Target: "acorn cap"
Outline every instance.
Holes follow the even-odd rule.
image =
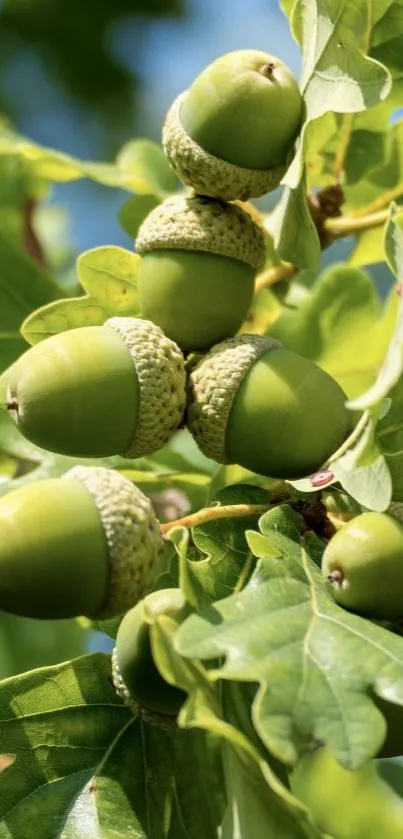
[[[133,698],[129,692],[120,673],[116,647],[114,647],[111,658],[112,670],[112,680],[116,693],[135,717],[139,717],[145,722],[168,732],[174,732],[178,730],[177,717],[173,715],[161,714],[150,710],[144,707]]]
[[[132,318],[115,318],[108,319],[105,325],[116,331],[123,339],[131,355],[140,388],[139,411],[132,441],[124,456],[128,458],[137,458],[155,452],[166,444],[182,420],[186,402],[185,384],[186,378],[183,355],[177,344],[167,337],[160,328],[150,321]]]
[[[270,337],[247,334],[228,339],[214,346],[191,371],[188,381],[190,399],[187,416],[187,425],[204,454],[220,463],[229,463],[226,448],[226,434],[229,416],[238,389],[244,377],[256,361],[265,353],[274,348],[282,346],[280,342]]]
[[[235,199],[246,200],[252,197],[259,197],[275,189],[280,183],[291,162],[293,150],[283,164],[272,169],[259,170],[242,167],[216,157],[204,149],[188,135],[180,120],[180,107],[187,93],[187,90],[177,97],[168,112],[164,123],[162,141],[164,150],[177,176],[186,184],[202,195],[207,195],[227,201],[231,201]]]
[[[160,556],[163,549],[163,542],[159,522],[155,515],[150,500],[129,480],[115,471],[101,467],[76,466],[63,475],[63,479],[80,481],[92,496],[101,521],[108,548],[109,564],[109,579],[106,598],[103,604],[96,614],[87,616],[98,619],[106,619],[122,614],[140,600],[150,591],[155,577]]]
[[[175,249],[179,250],[208,252],[244,262],[257,271],[263,267],[265,260],[265,238],[263,229],[238,205],[222,203],[213,199],[200,196],[175,195],[170,197],[152,210],[140,227],[136,241],[136,249],[140,255],[157,250]]]

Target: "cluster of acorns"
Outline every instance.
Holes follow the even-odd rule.
[[[122,454],[129,459],[149,455],[164,446],[179,426],[186,424],[203,453],[221,463],[235,463],[271,478],[297,478],[314,473],[343,442],[351,429],[351,415],[345,407],[345,395],[333,378],[309,360],[290,351],[269,337],[250,335],[234,336],[244,321],[252,301],[255,276],[265,262],[265,232],[240,202],[276,188],[288,166],[303,119],[303,102],[295,78],[280,60],[261,52],[239,51],[222,57],[205,70],[186,93],[179,97],[167,116],[163,137],[164,149],[177,175],[194,191],[166,198],[143,222],[135,244],[142,259],[138,279],[142,318],[112,318],[103,325],[73,329],[49,338],[28,350],[8,371],[7,409],[23,435],[42,448],[73,457],[100,457]],[[59,479],[28,485],[3,498],[0,505],[0,607],[16,614],[44,618],[73,617],[107,618],[129,612],[122,623],[115,656],[115,681],[123,680],[137,700],[131,676],[138,651],[127,637],[141,618],[142,598],[151,590],[163,544],[159,524],[146,497],[124,477],[108,469],[79,466]],[[148,645],[147,634],[139,644]]]

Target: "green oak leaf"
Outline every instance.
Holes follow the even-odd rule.
[[[371,55],[377,60],[385,64],[388,68],[392,76],[394,84],[393,91],[398,89],[401,96],[401,83],[403,79],[403,31],[402,0],[387,0],[386,2],[378,3],[378,7],[384,12],[377,22],[372,32],[371,43]]]
[[[289,348],[315,361],[337,380],[351,400],[373,385],[378,368],[383,362],[395,325],[398,302],[397,295],[393,291],[383,306],[371,278],[365,271],[336,264],[324,270],[311,287],[308,294],[304,294],[297,308],[285,309],[278,319],[270,328],[270,335],[279,339]]]
[[[392,478],[393,492],[393,500],[403,502],[403,378],[400,378],[398,382],[389,395],[391,403],[388,413],[379,422],[377,428],[377,440],[384,456],[390,473]]]
[[[103,246],[85,252],[77,258],[77,272],[80,283],[87,293],[81,297],[58,300],[35,311],[23,322],[21,330],[26,340],[34,344],[50,336],[66,330],[84,326],[101,325],[111,316],[138,316],[137,275],[140,263],[140,256],[118,246]]]
[[[120,151],[116,159],[116,165],[120,171],[133,179],[137,186],[135,191],[145,195],[149,193],[158,196],[162,196],[176,190],[178,186],[178,180],[168,163],[167,159],[160,145],[148,139],[137,138],[126,143]]]
[[[192,542],[198,552],[194,559],[189,546],[188,531],[176,528],[170,535],[177,551],[180,560],[181,576],[181,585],[189,601],[195,604],[207,604],[228,595],[244,586],[252,573],[255,563],[245,538],[245,528],[255,526],[259,515],[254,514],[240,518],[228,517],[207,522],[192,529]],[[239,484],[226,487],[217,494],[209,506],[245,504],[270,504],[270,497],[265,490],[252,486]]]
[[[395,328],[383,361],[379,366],[378,376],[370,388],[351,402],[350,406],[354,409],[376,408],[387,397],[389,401],[389,409],[380,419],[376,429],[375,447],[373,451],[374,463],[369,486],[383,490],[384,503],[389,495],[396,501],[403,501],[403,482],[402,478],[403,448],[402,402],[403,398],[403,299],[393,292],[395,296],[397,311]],[[403,280],[403,247],[402,216],[395,205],[392,205],[384,237],[384,247],[386,260],[400,287]],[[362,473],[363,480],[361,485],[366,496],[367,491],[364,472]],[[380,509],[362,500],[355,495],[361,502],[374,509]],[[376,492],[378,500],[382,497]]]
[[[210,784],[210,776],[220,779],[220,765],[216,742],[201,732],[166,732],[135,719],[114,692],[110,679],[110,656],[95,654],[3,681],[0,686],[0,735],[5,767],[0,775],[0,835],[37,839],[39,822],[41,839],[72,839],[79,836],[103,839],[161,839],[215,839],[222,812],[219,785]],[[203,809],[197,805],[202,798]]]
[[[306,143],[305,139],[310,123],[322,117],[328,112],[353,114],[370,108],[387,98],[393,82],[386,66],[365,54],[368,50],[368,33],[377,23],[382,11],[371,4],[355,4],[314,0],[308,4],[302,0],[297,0],[289,11],[292,32],[302,50],[302,76],[300,85],[305,105],[305,120],[295,156],[283,180],[286,189],[282,201],[282,210],[275,233],[275,244],[281,258],[294,263],[299,268],[316,268],[319,262],[320,248],[318,236],[310,221],[308,206],[299,194],[304,188],[304,159]],[[304,236],[299,237],[298,230],[305,230]],[[286,237],[282,233],[283,225],[287,231]]]
[[[165,616],[154,623],[151,629],[153,655],[159,670],[167,681],[181,688],[189,695],[179,714],[178,720],[181,727],[188,729],[201,729],[220,739],[224,770],[227,807],[221,827],[220,839],[240,839],[252,835],[256,839],[264,839],[270,834],[278,839],[320,839],[323,835],[312,823],[308,812],[290,793],[280,776],[284,776],[284,768],[269,755],[254,731],[250,715],[250,696],[246,686],[238,683],[218,684],[210,680],[209,673],[197,661],[187,660],[178,655],[174,647],[178,629],[174,621]],[[209,775],[208,784],[216,785],[218,777]]]
[[[22,160],[28,175],[42,180],[62,183],[87,178],[106,186],[124,189],[138,193],[163,195],[176,189],[177,179],[170,169],[160,146],[148,139],[136,139],[126,144],[118,155],[115,163],[96,163],[85,161],[68,154],[34,143],[5,127],[0,130],[0,155],[14,156]]]
[[[364,231],[357,236],[355,242],[353,249],[348,259],[348,265],[351,267],[360,267],[377,264],[382,262],[384,258],[384,228],[381,226],[370,229]]]
[[[375,511],[386,511],[394,495],[392,478],[387,462],[377,438],[378,411],[383,412],[383,406],[380,402],[368,415],[365,429],[355,445],[351,446],[346,453],[331,463],[330,467],[336,479],[352,498],[365,507]]]
[[[346,180],[350,184],[354,184],[360,182],[367,173],[383,163],[385,152],[385,136],[379,132],[375,132],[363,129],[356,129],[351,133],[348,146],[345,163]]]
[[[146,194],[142,195],[138,194],[130,197],[121,208],[118,215],[119,221],[124,231],[134,240],[136,239],[139,227],[147,215],[158,205],[159,201],[157,196],[150,194]]]
[[[285,14],[289,17],[291,14],[293,6],[294,6],[295,0],[280,0],[280,5]]]
[[[382,364],[380,366],[376,380],[370,388],[348,403],[351,410],[364,410],[374,407],[387,396],[399,380],[403,373],[403,296],[400,294],[395,328]],[[399,283],[403,284],[403,232],[396,220],[396,211],[393,204],[384,236],[384,244],[386,259],[391,270],[395,275]]]
[[[281,258],[293,264],[300,269],[309,269],[318,270],[320,263],[320,244],[315,225],[309,212],[306,195],[306,185],[303,177],[292,189],[286,189],[270,219],[270,229],[273,234],[276,250]]]
[[[253,760],[251,755],[227,742],[223,748],[226,785],[229,802],[222,826],[221,839],[236,839],[250,836],[254,839],[265,839],[269,836],[274,836],[278,839],[318,839],[325,836],[320,829],[311,822],[308,812],[298,809],[297,803],[274,778],[263,761]]]
[[[34,310],[41,306],[57,299],[60,295],[60,289],[42,265],[33,259],[19,247],[12,238],[0,232],[0,371],[6,369],[27,347],[21,336],[20,327],[23,320]]]
[[[368,212],[379,210],[388,205],[390,200],[401,201],[403,197],[403,153],[402,149],[403,139],[403,120],[401,118],[388,128],[385,143],[385,153],[378,166],[372,167],[363,179],[353,183],[346,183],[344,188],[345,202],[345,209],[350,212],[364,207],[369,207]]]
[[[262,558],[250,581],[243,590],[186,619],[175,635],[174,648],[184,658],[212,662],[208,672],[212,684],[219,680],[259,683],[252,707],[252,720],[257,733],[271,753],[286,764],[293,764],[301,753],[314,741],[324,742],[343,765],[353,769],[377,753],[385,737],[387,723],[370,698],[370,692],[403,706],[403,639],[376,625],[344,610],[334,602],[302,536],[300,545],[269,528],[269,513],[260,520],[261,535],[266,538],[266,558]],[[257,533],[247,533],[252,552]]]

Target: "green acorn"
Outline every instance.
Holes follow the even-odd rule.
[[[222,56],[207,67],[197,78],[190,88],[176,99],[167,115],[163,130],[163,146],[170,163],[179,178],[198,193],[228,201],[260,196],[276,188],[285,174],[294,152],[294,144],[300,132],[303,118],[303,101],[295,78],[287,66],[279,59],[267,53],[253,50],[239,50]]]
[[[291,792],[309,809],[312,820],[327,835],[340,839],[400,839],[403,835],[403,801],[385,781],[378,774],[375,760],[368,761],[356,770],[346,770],[326,748],[319,748],[301,758],[290,777]]]
[[[206,350],[218,341],[236,333],[245,319],[253,299],[255,274],[263,266],[265,258],[265,244],[263,231],[247,212],[237,205],[227,204],[206,198],[179,195],[168,198],[151,212],[140,227],[135,247],[142,257],[138,278],[139,297],[142,314],[154,322],[184,350]]]
[[[20,616],[43,619],[69,618],[84,615],[94,619],[105,619],[120,615],[141,599],[152,587],[163,543],[159,523],[146,496],[128,480],[115,471],[99,467],[78,466],[70,470],[60,479],[51,479],[25,485],[0,499],[0,609]]]
[[[116,691],[135,714],[139,714],[150,722],[160,722],[160,717],[176,717],[186,697],[185,693],[164,680],[154,662],[152,651],[151,626],[154,621],[162,616],[179,619],[186,613],[186,601],[180,589],[165,589],[153,592],[129,611],[124,617],[119,627],[112,659],[113,678]]]
[[[195,366],[189,376],[189,402],[187,416],[187,424],[198,445],[205,455],[221,463],[238,464],[251,471],[274,478],[294,479],[309,475],[317,471],[327,459],[344,441],[350,431],[351,415],[345,406],[346,396],[333,378],[311,361],[288,350],[272,338],[255,335],[242,335],[218,344]]]
[[[111,318],[104,325],[78,328],[52,336],[27,350],[8,371],[6,406],[21,433],[32,442],[47,450],[75,457],[100,457],[121,454],[129,458],[137,458],[157,451],[168,441],[182,420],[185,406],[185,374],[184,359],[179,348],[152,323],[135,318]]]
[[[322,572],[330,587],[333,596],[338,603],[351,611],[382,620],[394,620],[403,616],[403,524],[392,514],[376,512],[365,512],[347,522],[330,540],[324,552],[322,560]]]

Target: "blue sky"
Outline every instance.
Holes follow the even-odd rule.
[[[274,53],[287,62],[298,76],[300,53],[290,33],[287,21],[275,0],[187,0],[188,14],[184,20],[155,20],[132,18],[116,23],[108,34],[109,47],[129,69],[140,68],[142,85],[136,118],[133,122],[133,136],[149,136],[158,141],[164,116],[176,95],[190,85],[197,74],[209,63],[223,53],[236,49],[255,48]],[[25,108],[18,129],[33,140],[85,158],[100,158],[96,121],[84,113],[51,83],[33,54],[27,50],[20,54],[9,68],[6,83],[9,94],[17,98],[29,78],[32,89],[40,89],[41,95],[32,97],[31,105]],[[116,215],[127,195],[85,181],[54,188],[52,200],[65,206],[71,212],[70,239],[78,251],[104,244],[119,244],[130,247],[130,242],[118,225]]]

